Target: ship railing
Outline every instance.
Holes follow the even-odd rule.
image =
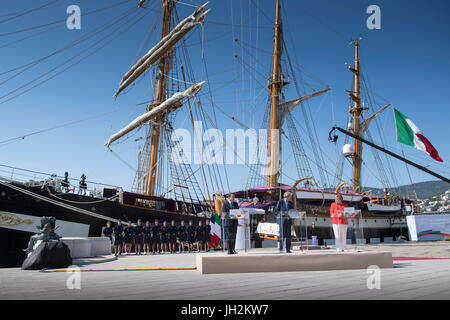
[[[85,195],[101,199],[108,198],[110,197],[104,197],[104,189],[115,189],[120,202],[120,195],[123,191],[121,187],[113,185],[86,180],[85,181],[85,187],[80,185],[81,179],[71,178],[65,179],[65,177],[57,175],[19,168],[0,164],[0,177],[3,181],[21,183],[29,187],[43,187],[48,186],[53,188],[58,193],[71,193]]]

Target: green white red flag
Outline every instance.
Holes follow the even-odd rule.
[[[211,217],[211,246],[214,248],[218,247],[220,244],[222,236],[222,232],[221,221],[220,217],[217,213],[213,213],[215,214]]]
[[[394,109],[394,111],[396,126],[397,141],[404,144],[415,147],[420,150],[428,153],[434,160],[438,161],[443,162],[438,153],[431,143],[423,134],[419,128],[408,118],[398,110]]]

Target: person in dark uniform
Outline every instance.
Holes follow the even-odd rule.
[[[111,239],[109,240],[112,240],[112,236],[113,230],[111,226],[111,222],[109,221],[106,222],[106,226],[103,230],[102,233],[102,237],[107,237]]]
[[[283,246],[285,242],[286,248],[286,252],[291,253],[290,249],[291,243],[291,231],[292,221],[289,215],[288,216],[288,211],[294,208],[292,201],[294,195],[288,191],[284,193],[284,198],[278,201],[277,206],[276,204],[277,219],[279,226],[280,234],[279,238],[280,246],[280,252],[283,251]]]
[[[118,224],[113,228],[114,240],[114,250],[115,256],[120,255],[122,251],[123,235],[124,228],[123,228],[121,220],[118,220]]]
[[[227,244],[228,254],[236,254],[235,247],[235,242],[237,230],[238,223],[237,219],[231,219],[230,214],[230,209],[239,209],[239,205],[235,199],[235,194],[230,194],[228,198],[225,202],[222,207],[222,224],[224,227],[226,236]]]
[[[128,254],[131,252],[131,248],[132,246],[134,229],[132,226],[130,220],[127,225],[124,229],[124,237],[125,249],[125,253]]]
[[[152,252],[153,254],[160,253],[161,235],[161,226],[159,225],[159,221],[156,219],[154,224],[151,229],[152,233],[152,246],[153,244]]]
[[[143,246],[144,254],[150,254],[151,248],[151,226],[149,221],[148,220],[143,228]]]
[[[171,224],[169,227],[169,251],[172,253],[176,253],[177,234],[177,227],[175,223],[175,220],[173,220],[172,219]]]
[[[203,246],[203,231],[204,233],[203,224],[201,220],[198,222],[198,226],[196,228],[196,233],[197,251],[199,252],[202,250]]]
[[[163,221],[163,225],[161,228],[161,251],[166,252],[168,252],[169,236],[169,229],[167,223],[167,221]]]
[[[211,220],[207,219],[204,226],[203,227],[204,231],[203,232],[203,242],[204,250],[206,251],[210,251],[211,233],[211,228],[210,221]]]
[[[102,233],[102,237],[108,237],[110,239],[111,245],[111,246],[113,245],[112,240],[113,228],[111,226],[111,222],[109,221],[106,222],[106,226],[103,230]]]
[[[182,220],[180,224],[180,226],[178,226],[177,230],[179,245],[179,251],[181,254],[182,250],[184,252],[186,242],[187,238],[187,228],[186,228],[184,220]]]
[[[142,224],[141,219],[138,219],[136,227],[134,229],[134,237],[135,251],[136,255],[140,255],[142,254],[143,234],[143,228]]]
[[[193,245],[195,241],[195,237],[196,229],[194,225],[192,220],[189,220],[189,224],[186,229],[187,235],[187,239],[189,251],[190,253],[193,249]]]

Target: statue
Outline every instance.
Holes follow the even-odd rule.
[[[48,242],[52,240],[59,240],[61,237],[55,233],[55,225],[56,219],[53,217],[42,217],[40,221],[41,225],[37,227],[39,233],[30,237],[29,243],[27,248],[22,250],[29,255],[33,252],[33,249],[37,241],[41,240],[44,242]]]

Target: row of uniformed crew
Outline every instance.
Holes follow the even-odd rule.
[[[201,219],[196,227],[191,219],[186,227],[184,220],[178,226],[173,219],[169,226],[165,220],[161,225],[157,219],[152,226],[148,220],[143,226],[141,220],[137,220],[137,225],[133,227],[130,222],[124,227],[119,219],[117,226],[111,227],[111,222],[107,221],[107,225],[103,230],[102,235],[114,240],[114,255],[121,255],[123,246],[124,253],[129,254],[133,244],[136,255],[147,254],[154,254],[164,252],[176,253],[178,247],[178,252],[184,252],[186,247],[189,252],[194,251],[194,244],[197,244],[197,251],[205,250],[209,252],[211,237],[211,227],[208,219],[203,226]]]

